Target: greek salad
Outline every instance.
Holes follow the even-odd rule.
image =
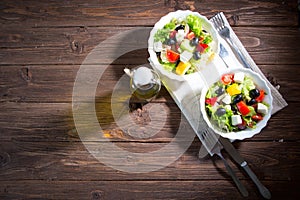
[[[218,128],[224,132],[235,132],[247,129],[248,128],[252,129],[256,128],[257,123],[263,119],[265,115],[269,112],[269,106],[264,100],[266,94],[264,90],[257,88],[251,77],[247,75],[243,72],[237,72],[235,73],[222,75],[221,79],[210,87],[205,97],[205,109],[208,116],[214,126]]]
[[[201,62],[210,60],[213,58],[214,54],[212,50],[211,45],[213,41],[211,34],[204,30],[203,27],[204,20],[199,17],[191,14],[186,17],[182,19],[173,18],[169,23],[165,24],[162,29],[158,29],[154,36],[154,44],[153,48],[156,53],[158,59],[160,63],[164,66],[165,70],[175,73],[179,75],[189,74],[195,72],[197,68],[197,66],[201,66]]]

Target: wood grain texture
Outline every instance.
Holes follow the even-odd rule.
[[[127,180],[222,180],[232,181],[219,157],[198,159],[197,154],[202,144],[196,139],[188,150],[177,160],[164,168],[146,173],[128,173],[117,170],[105,165],[100,161],[93,157],[80,142],[26,142],[22,141],[2,142],[1,153],[5,152],[9,155],[10,159],[8,163],[1,167],[0,173],[3,180],[62,180],[90,180],[94,181]],[[286,181],[299,181],[300,175],[296,169],[299,168],[299,142],[236,142],[236,147],[244,158],[248,161],[250,166],[261,180]],[[114,144],[120,146],[126,151],[142,153],[149,152],[159,149],[166,144],[153,142],[149,143],[127,142],[119,142]],[[145,167],[151,169],[150,166],[143,165],[143,161],[132,162],[128,157],[128,161],[122,162],[122,166],[135,167]],[[247,176],[235,167],[235,170],[239,178],[249,180]],[[90,142],[89,145],[101,148],[102,142]],[[117,158],[115,154],[111,151],[111,160]],[[160,158],[163,160],[170,154],[162,154]],[[174,143],[174,150],[178,144]],[[148,157],[149,161],[155,157]],[[228,158],[226,152],[224,157]],[[272,153],[276,151],[276,156]],[[285,165],[280,164],[285,161]],[[285,152],[289,152],[288,156]]]
[[[196,136],[191,145],[179,159],[157,171],[146,173],[126,173],[105,165],[92,156],[85,147],[75,128],[72,106],[72,95],[77,73],[85,58],[100,44],[106,51],[95,52],[103,59],[90,60],[86,63],[95,74],[100,70],[105,70],[96,90],[95,106],[98,123],[91,124],[102,127],[103,138],[89,138],[88,144],[101,150],[108,141],[125,150],[139,153],[155,151],[170,143],[182,125],[186,133],[192,133],[192,129],[165,88],[162,89],[157,99],[146,105],[142,111],[138,111],[140,104],[134,102],[129,106],[137,108],[134,112],[126,113],[133,120],[122,128],[118,125],[112,111],[129,105],[123,101],[130,97],[128,78],[120,85],[117,100],[113,105],[111,101],[118,82],[123,76],[124,67],[131,68],[148,62],[147,42],[148,34],[139,35],[136,39],[139,49],[122,54],[112,61],[108,52],[116,47],[127,49],[133,45],[128,43],[126,39],[111,40],[112,36],[141,28],[149,32],[155,23],[164,15],[171,11],[189,9],[201,13],[209,18],[219,11],[223,11],[240,40],[261,70],[276,85],[280,85],[280,91],[289,104],[286,108],[275,114],[261,133],[249,139],[232,142],[236,148],[247,161],[258,177],[271,191],[273,199],[299,199],[300,195],[298,187],[300,178],[299,168],[300,154],[299,143],[300,97],[299,89],[300,41],[297,2],[293,0],[255,0],[251,1],[221,0],[212,1],[206,0],[156,0],[152,1],[138,0],[89,0],[59,1],[55,0],[23,1],[1,0],[0,6],[0,199],[166,199],[243,199],[224,167],[222,161],[216,157],[199,160],[197,156],[201,143]],[[142,139],[131,136],[130,127],[136,123],[140,126],[134,130],[143,133],[145,125],[149,122],[149,111],[152,106],[158,106],[162,109],[150,118],[154,123],[165,120],[163,113],[168,117],[163,126],[153,137]],[[247,175],[235,165],[226,152],[224,154],[249,192],[249,199],[262,199],[258,191]],[[87,126],[91,112],[83,112],[84,120],[78,124]],[[133,167],[132,158],[128,157],[122,165]],[[90,84],[92,79],[83,80],[82,84]],[[88,93],[82,92],[81,97],[90,97]],[[161,160],[173,155],[162,154]],[[111,160],[116,155],[111,151]],[[148,121],[142,121],[146,115]],[[176,142],[172,147],[176,149]]]
[[[72,97],[73,89],[77,74],[80,67],[79,65],[26,65],[24,66],[14,65],[12,66],[0,66],[0,102],[38,102],[42,103],[57,102],[57,103],[61,102],[68,103],[72,102]],[[124,95],[129,97],[131,93],[129,89],[129,80],[124,73],[123,69],[126,67],[131,68],[137,66],[133,64],[129,65],[101,65],[89,66],[89,69],[97,73],[101,69],[105,69],[105,70],[98,84],[96,93],[97,101],[105,102],[111,102],[111,95],[117,91],[123,91]],[[293,92],[298,90],[298,80],[299,74],[297,65],[260,65],[259,67],[268,78],[276,85],[280,85],[280,91],[286,99],[288,101],[298,101],[300,96],[299,92]],[[174,102],[164,87],[162,89],[156,101],[165,102]],[[83,84],[88,84],[88,80],[82,83]],[[121,80],[123,84],[117,84]]]
[[[188,1],[178,0],[156,0],[152,1],[140,0],[133,1],[129,0],[117,1],[119,0],[103,1],[98,1],[94,0],[87,3],[83,0],[67,1],[25,1],[13,1],[5,0],[1,2],[1,24],[13,24],[39,27],[52,26],[58,27],[65,26],[113,26],[117,25],[128,26],[151,26],[163,16],[169,12],[177,10],[194,10],[208,17],[210,17],[217,12],[222,11],[226,13],[231,20],[232,25],[263,26],[297,26],[297,3],[293,0],[279,1],[281,0],[271,1],[251,1],[245,0],[238,2],[234,0],[227,1],[217,0],[212,3],[208,0],[203,0],[199,1],[195,0]]]
[[[31,28],[22,30],[9,28],[0,34],[3,38],[0,43],[1,50],[0,55],[0,65],[11,65],[15,64],[30,65],[45,64],[43,65],[58,64],[75,64],[80,65],[84,61],[88,64],[96,64],[100,63],[111,64],[143,64],[148,63],[147,59],[149,55],[147,51],[147,43],[150,32],[152,28],[144,26],[144,30],[141,34],[138,28],[119,28],[111,30],[106,28],[94,28],[96,27],[80,28],[75,27],[73,28]],[[299,53],[300,37],[297,28],[273,27],[234,27],[234,30],[249,53],[258,65],[271,64],[275,65],[294,64],[299,64]],[[131,37],[133,33],[139,34],[139,37],[136,44],[126,42],[126,37]],[[128,53],[118,55],[116,59],[111,60],[111,54],[115,52],[117,54],[123,50]],[[94,50],[95,59],[84,60]],[[115,34],[121,35],[113,40],[109,38]],[[129,51],[130,47],[138,49],[134,51]],[[134,31],[128,33],[127,30]],[[277,46],[281,48],[274,48]]]
[[[69,103],[16,103],[10,102],[1,104],[2,111],[0,114],[0,128],[1,132],[0,139],[5,141],[9,140],[26,141],[80,141],[76,131],[72,111],[72,105]],[[175,103],[151,103],[150,105],[160,106],[163,112],[152,115],[151,121],[162,120],[161,114],[166,114],[169,119],[165,121],[160,131],[152,137],[144,140],[130,137],[130,123],[126,126],[117,126],[116,119],[112,114],[110,103],[96,103],[96,112],[99,124],[96,125],[107,131],[111,131],[111,139],[118,141],[132,141],[169,142],[177,132],[180,124],[186,126],[186,131],[193,131],[186,120],[181,114],[179,109]],[[299,140],[297,125],[291,122],[299,121],[299,116],[294,114],[299,112],[299,102],[290,102],[289,106],[272,117],[269,122],[267,127],[259,134],[248,140],[287,141],[295,141]],[[142,130],[145,126],[134,121],[130,122],[137,125]],[[81,122],[82,127],[88,122]],[[86,112],[87,117],[93,113]],[[129,115],[131,120],[132,115]]]
[[[27,181],[11,181],[1,182],[0,185],[3,189],[3,193],[0,194],[1,199],[5,200],[25,198],[28,199],[72,199],[73,195],[82,200],[89,199],[95,200],[100,199],[108,200],[113,199],[165,199],[199,199],[203,200],[222,199],[244,199],[232,184],[226,181],[219,180],[207,181],[169,181],[165,180],[161,181],[133,181],[129,184],[125,181],[51,181],[29,180]],[[288,185],[283,182],[274,182],[264,181],[265,185],[269,188],[273,187],[278,188],[272,194],[272,199],[292,199],[299,196],[299,192],[297,192],[297,182],[290,181]],[[249,193],[249,199],[262,199],[257,191],[252,189],[256,187],[248,182],[242,181],[248,190],[254,190]],[[286,193],[284,192],[289,190],[292,192]],[[216,187],[217,184],[221,187]]]

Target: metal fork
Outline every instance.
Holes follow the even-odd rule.
[[[216,15],[211,18],[211,20],[214,25],[214,26],[217,30],[222,38],[223,38],[227,41],[234,51],[234,52],[238,57],[239,59],[245,67],[251,69],[251,65],[247,62],[247,60],[239,49],[235,44],[232,39],[230,35],[230,29],[226,26],[221,13],[217,13]]]
[[[200,135],[200,139],[202,143],[208,151],[211,156],[215,155],[219,156],[222,160],[228,172],[232,178],[234,182],[243,196],[246,197],[248,196],[248,191],[240,181],[233,170],[230,166],[227,161],[223,156],[221,152],[222,147],[223,148],[222,144],[218,141],[218,137],[216,135],[213,131],[210,131],[210,128],[206,128],[206,129],[202,131]]]

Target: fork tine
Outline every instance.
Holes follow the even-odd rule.
[[[224,23],[222,22],[224,22],[220,16],[221,15],[217,15],[216,18],[216,19],[218,22],[218,24],[220,28],[220,30],[224,28]]]
[[[201,135],[202,137],[203,139],[204,137],[204,143],[205,141],[206,145],[209,149],[210,150],[212,150],[217,142],[218,142],[218,140],[210,131],[206,129],[206,130],[203,131]]]
[[[220,32],[224,27],[224,22],[221,15],[220,14],[219,12],[218,14],[216,14],[213,18],[214,23],[215,27],[217,30],[218,31]]]
[[[221,22],[223,29],[225,27],[225,23],[220,13],[218,13],[217,16],[220,21],[220,24]]]
[[[215,15],[211,18],[213,23],[213,24],[215,28],[219,31],[219,27],[220,29],[219,24],[217,20],[217,16]]]
[[[210,135],[208,136],[212,149],[214,147],[217,142],[216,138],[214,138],[214,137],[211,133],[207,133]]]

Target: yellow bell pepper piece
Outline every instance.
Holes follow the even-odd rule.
[[[179,62],[178,66],[176,68],[176,74],[180,75],[184,75],[191,66],[191,63],[189,62]]]
[[[230,85],[226,90],[229,95],[232,96],[238,94],[242,93],[241,92],[241,91],[238,84],[234,83],[235,84]]]

